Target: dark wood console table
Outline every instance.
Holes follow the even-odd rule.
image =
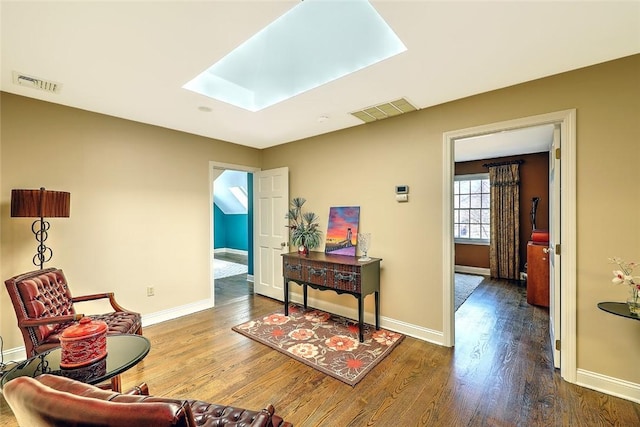
[[[300,255],[296,253],[283,254],[284,298],[285,315],[288,315],[289,291],[289,282],[293,281],[303,286],[304,307],[307,308],[307,286],[320,290],[332,290],[340,294],[346,293],[358,298],[359,341],[364,342],[363,331],[364,297],[374,292],[375,302],[375,329],[379,330],[379,301],[380,279],[380,258],[372,258],[367,261],[358,261],[357,257],[351,256],[327,254],[320,252],[309,252],[308,256]]]

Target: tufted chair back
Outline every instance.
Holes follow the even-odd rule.
[[[13,282],[9,293],[19,321],[24,320],[48,317],[71,316],[73,321],[75,311],[71,294],[68,288],[66,279],[62,270],[52,269],[43,270],[40,274],[25,275],[18,280]],[[27,328],[21,328],[25,342],[39,343],[44,342],[61,324],[43,324]]]
[[[140,314],[126,310],[115,301],[113,293],[96,294],[78,297],[73,297],[62,269],[48,268],[19,275],[6,280],[5,284],[17,317],[17,322],[24,340],[27,357],[32,357],[37,354],[59,345],[59,337],[62,331],[85,315],[76,312],[75,303],[86,301],[108,298],[114,311],[110,313],[88,316],[95,319],[105,321],[108,326],[108,333],[127,333],[142,334],[141,319]]]
[[[2,392],[20,426],[39,427],[195,427],[201,426],[240,427],[294,427],[274,413],[272,404],[260,411],[256,411],[193,400],[182,400],[149,396],[146,384],[125,394],[102,390],[66,377],[44,374],[34,379],[30,377],[18,377],[6,383]]]

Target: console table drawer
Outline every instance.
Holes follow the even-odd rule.
[[[353,269],[341,268],[350,266],[339,266],[339,268],[332,269],[328,272],[326,286],[334,289],[360,293],[361,285],[360,287],[361,277],[358,271],[353,271]]]
[[[327,281],[328,271],[327,267],[322,265],[305,265],[304,268],[306,281],[309,283],[319,285],[326,286]]]
[[[360,266],[338,265],[334,265],[323,262],[319,262],[311,260],[301,259],[299,265],[293,264],[289,264],[289,270],[292,274],[286,273],[290,279],[295,281],[294,277],[298,272],[298,267],[301,267],[301,273],[299,279],[311,284],[323,286],[332,289],[360,293]]]
[[[292,280],[303,280],[303,266],[298,262],[291,262],[285,259],[284,264],[284,272],[285,276]]]

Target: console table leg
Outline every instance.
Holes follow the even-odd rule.
[[[285,277],[284,282],[284,312],[285,316],[288,316],[289,308],[288,310],[289,296],[289,283],[287,279]]]
[[[307,302],[308,288],[306,284],[304,284],[303,287],[303,296],[304,308],[307,309]]]
[[[379,292],[375,291],[374,295],[375,301],[375,326],[376,330],[379,330],[379,319],[380,315],[379,298]]]
[[[362,342],[364,341],[363,332],[363,326],[364,328],[363,320],[363,316],[364,312],[363,307],[364,306],[363,302],[363,298],[361,295],[358,299],[358,307],[359,327],[359,341]]]

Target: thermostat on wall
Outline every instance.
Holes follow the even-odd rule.
[[[406,202],[408,201],[408,197],[409,189],[408,185],[399,185],[395,187],[396,193],[396,200],[399,202]]]
[[[408,185],[399,185],[395,187],[396,190],[396,194],[407,194],[409,193],[409,189]]]

